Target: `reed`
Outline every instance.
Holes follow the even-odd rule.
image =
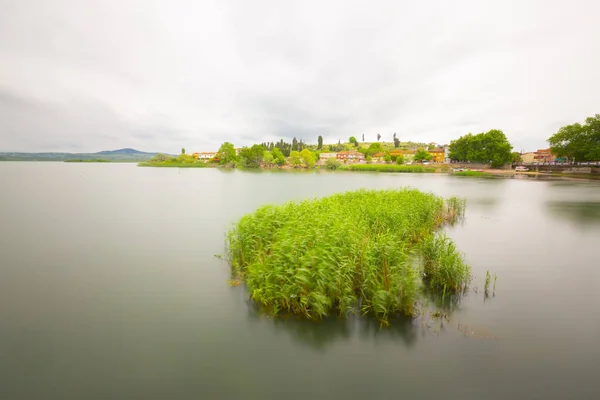
[[[345,315],[358,312],[375,315],[383,324],[388,324],[389,318],[397,314],[415,315],[415,302],[422,291],[424,275],[429,290],[453,292],[461,290],[467,282],[469,270],[449,238],[433,234],[444,222],[452,222],[464,210],[464,202],[457,200],[446,201],[439,197],[412,189],[374,191],[360,190],[308,201],[291,202],[278,206],[265,206],[241,218],[227,234],[228,256],[232,269],[233,278],[246,283],[251,299],[273,314],[284,313],[300,314],[310,319],[318,319],[332,314]]]
[[[365,172],[385,172],[408,173],[420,173],[435,172],[435,168],[420,166],[422,165],[408,165],[386,164],[350,164],[341,166],[337,169],[342,170]]]

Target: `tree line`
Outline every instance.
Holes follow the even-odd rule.
[[[600,114],[595,114],[595,116],[586,118],[584,124],[576,123],[561,127],[557,132],[548,139],[552,153],[561,158],[577,162],[596,161],[600,160]]]

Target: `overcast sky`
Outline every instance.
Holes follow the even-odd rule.
[[[546,139],[560,127],[600,112],[600,1],[512,0],[492,1],[347,1],[105,0],[0,0],[0,151],[96,151],[129,147],[147,151],[177,152],[184,146],[189,152],[216,150],[223,141],[232,141],[237,146],[295,137],[314,144],[321,133],[326,143],[364,134],[367,141],[374,140],[378,132],[389,142],[394,132],[403,140],[445,143],[463,134],[502,128],[516,149],[534,150],[546,146]]]

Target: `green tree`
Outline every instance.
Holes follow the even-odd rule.
[[[318,138],[318,142],[317,149],[321,149],[323,146],[323,139],[321,135],[319,135]]]
[[[161,153],[158,153],[149,160],[150,163],[161,163],[166,162],[172,159],[172,157],[166,155]]]
[[[219,165],[224,165],[232,163],[235,163],[238,159],[235,148],[233,144],[229,142],[224,142],[219,149],[215,157],[219,160]]]
[[[297,137],[294,137],[292,142],[292,146],[291,149],[297,151],[298,149],[298,142],[296,138]]]
[[[400,165],[404,164],[404,156],[401,154],[400,154],[396,156],[396,163]]]
[[[181,150],[181,154],[184,155],[186,153],[185,148],[182,148]]]
[[[400,144],[400,140],[398,138],[394,137],[393,142],[394,140],[394,147],[397,148],[398,148]]]
[[[281,166],[285,164],[285,158],[282,152],[279,148],[275,147],[274,147],[271,153],[274,159],[274,161],[277,165]]]
[[[520,153],[518,152],[512,152],[512,157],[511,161],[513,164],[517,164],[522,162],[522,158]]]
[[[298,167],[302,164],[302,159],[299,152],[295,150],[293,150],[290,154],[290,163],[293,167],[297,168]]]
[[[358,142],[354,136],[351,136],[349,139],[349,143],[353,144],[356,147],[358,147]]]
[[[362,134],[362,142],[364,142],[365,141],[364,136],[364,134]]]
[[[379,141],[381,137],[381,135],[379,134],[377,134],[377,141]]]
[[[266,150],[263,145],[255,144],[251,148],[245,147],[240,151],[240,158],[243,158],[245,161],[246,167],[251,168],[259,168],[263,160],[263,156]]]
[[[548,139],[552,153],[561,158],[567,158],[573,161],[579,162],[586,161],[595,161],[600,160],[600,114],[597,114],[593,117],[587,117],[583,125],[578,123],[561,127],[558,131]]]
[[[300,153],[300,156],[305,167],[306,167],[310,168],[314,166],[316,162],[316,160],[315,156],[313,152],[307,149],[303,149]]]
[[[423,161],[429,161],[432,159],[432,155],[425,150],[421,148],[417,150],[414,157],[414,160],[418,162]],[[398,156],[397,161],[398,159],[401,156]]]
[[[325,168],[330,170],[334,170],[338,168],[342,165],[340,161],[333,157],[331,157],[327,159],[325,163]]]
[[[383,160],[387,163],[392,161],[392,158],[389,152],[386,152],[384,156]]]
[[[266,167],[271,168],[275,163],[274,157],[271,152],[267,151],[265,151],[263,155],[263,163]]]
[[[498,168],[512,161],[512,147],[505,135],[501,130],[491,130],[486,133],[481,133],[476,135],[470,134],[465,135],[451,142],[449,148],[449,156],[452,160],[485,163],[489,163],[492,167]]]
[[[372,161],[372,157],[371,155],[367,155],[366,157],[366,161],[367,163],[371,163]]]

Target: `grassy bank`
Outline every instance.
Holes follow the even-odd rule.
[[[273,314],[292,312],[314,320],[334,313],[342,315],[352,312],[375,315],[383,324],[387,324],[389,317],[396,314],[415,315],[414,305],[424,285],[431,290],[447,293],[464,289],[469,276],[469,270],[451,241],[444,236],[436,236],[435,231],[445,222],[453,222],[464,211],[464,201],[454,198],[447,201],[437,196],[410,189],[376,191],[361,190],[300,203],[291,202],[278,206],[265,206],[242,218],[228,234],[229,257],[235,281],[245,281],[252,299]]]
[[[408,165],[386,164],[351,164],[349,165],[343,165],[338,168],[338,170],[354,171],[375,172],[386,172],[409,173],[416,173],[435,172],[435,168],[420,166],[422,165]]]
[[[457,176],[462,176],[481,177],[491,177],[494,175],[492,174],[487,172],[477,171],[460,171],[458,172],[453,172],[452,175]]]
[[[109,160],[103,159],[69,159],[64,161],[64,162],[69,163],[101,163],[110,162]]]
[[[190,163],[168,162],[143,162],[138,164],[138,166],[145,167],[156,167],[177,168],[207,168],[208,166],[203,162]]]

